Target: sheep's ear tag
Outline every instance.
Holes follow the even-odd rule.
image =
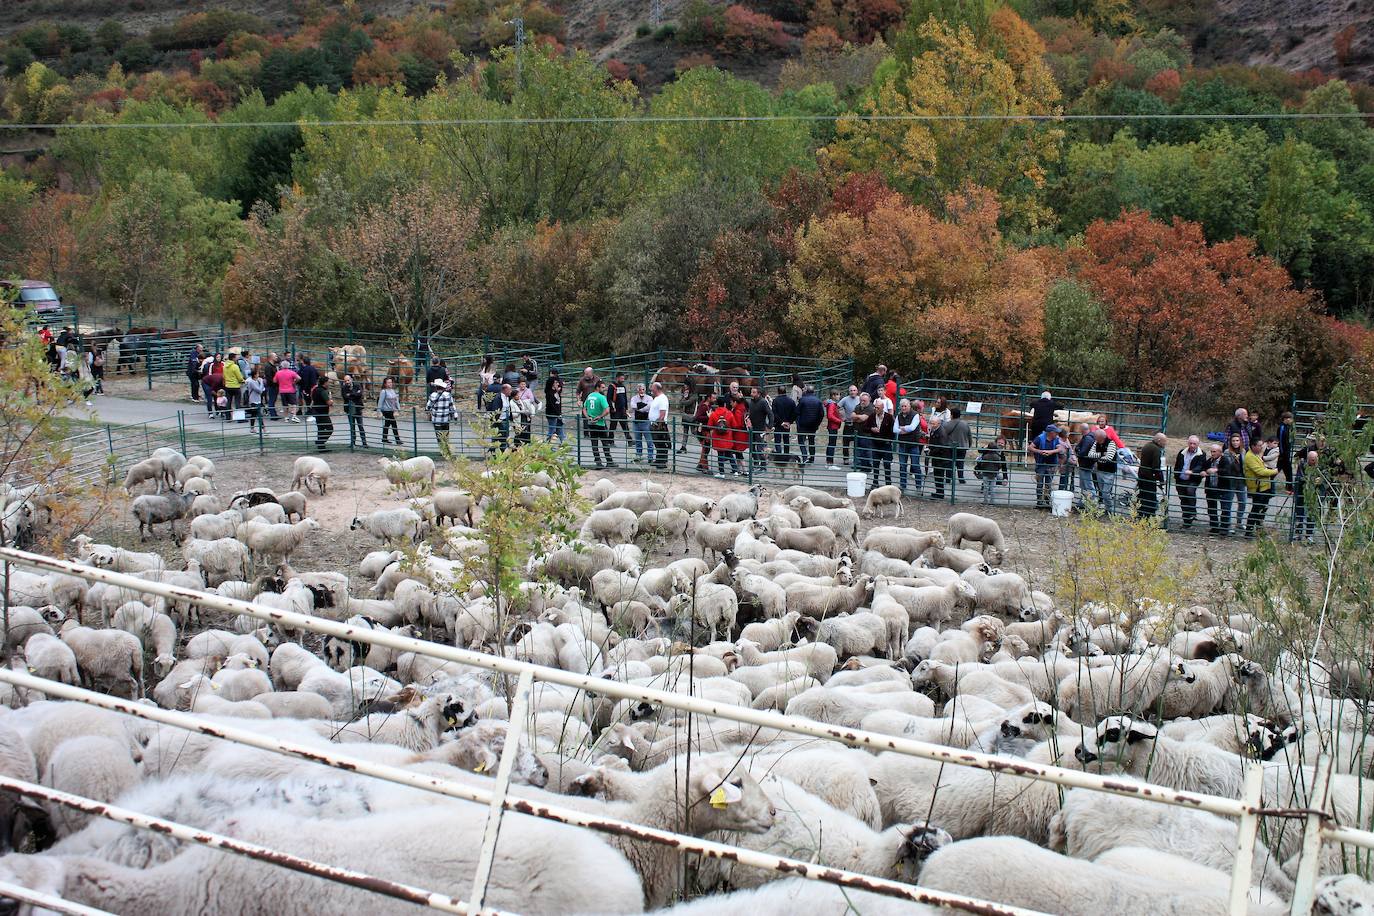
[[[726,808],[730,804],[741,800],[742,794],[739,789],[729,784],[724,784],[716,789],[712,794],[710,798],[710,803],[714,808],[721,809]]]
[[[487,766],[486,761],[480,761],[474,769],[474,773],[483,773],[487,770]]]

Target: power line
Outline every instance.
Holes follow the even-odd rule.
[[[1274,112],[1247,114],[1220,113],[1076,114],[1035,115],[1031,114],[901,114],[889,115],[839,114],[624,116],[440,119],[417,119],[262,121],[148,122],[0,123],[0,129],[12,130],[203,129],[318,127],[435,127],[606,124],[725,123],[812,122],[849,120],[868,122],[1017,122],[1044,123],[1098,121],[1256,121],[1357,120],[1374,119],[1374,115],[1361,112],[1324,113],[1314,112]]]

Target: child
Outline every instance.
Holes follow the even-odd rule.
[[[218,418],[223,419],[228,418],[229,408],[229,400],[225,389],[221,387],[216,390],[215,395],[214,402]]]
[[[981,481],[982,502],[989,505],[993,503],[994,488],[998,479],[1005,483],[1008,478],[1008,462],[1005,454],[1006,442],[1003,436],[999,435],[981,449],[974,465],[975,476]]]

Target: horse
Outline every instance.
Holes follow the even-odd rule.
[[[387,372],[386,377],[392,379],[400,399],[406,399],[410,386],[414,383],[415,373],[414,365],[410,359],[402,356],[398,356],[387,361]]]

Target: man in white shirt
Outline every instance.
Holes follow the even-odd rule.
[[[1197,488],[1204,480],[1208,459],[1201,449],[1199,437],[1191,435],[1187,441],[1187,446],[1177,454],[1173,470],[1181,511],[1184,528],[1192,527],[1197,515]]]
[[[648,416],[650,432],[650,461],[657,469],[666,470],[671,446],[667,422],[670,407],[668,398],[661,382],[654,382],[652,386],[652,397],[648,410]]]
[[[654,462],[655,447],[650,435],[649,418],[649,410],[652,400],[647,394],[645,384],[638,384],[636,393],[628,400],[627,411],[631,421],[635,451],[634,463],[638,464],[643,463],[645,450],[650,464]]]

